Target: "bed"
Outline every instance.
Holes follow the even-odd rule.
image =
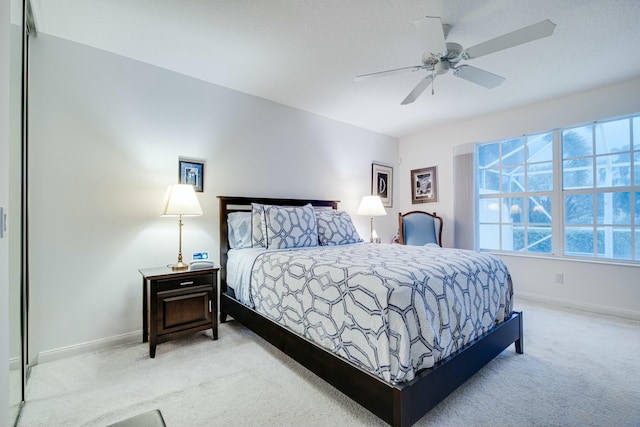
[[[277,229],[283,221],[282,211],[288,209],[316,216],[319,230],[321,218],[340,216],[337,201],[232,197],[220,196],[220,247],[221,269],[220,321],[225,322],[229,316],[246,326],[386,422],[395,426],[410,426],[481,368],[513,343],[518,354],[523,352],[522,313],[511,311],[512,295],[511,282],[505,267],[488,254],[478,254],[478,259],[468,251],[459,253],[465,259],[449,261],[459,254],[439,248],[359,243],[347,235],[344,245],[329,242],[316,248],[313,242],[322,241],[324,234],[299,233],[294,243],[287,243],[288,235],[270,235],[272,251],[260,249],[265,220]],[[475,292],[471,287],[462,295],[436,299],[427,305],[430,295],[445,294],[451,268],[457,269],[456,264],[479,263],[492,267]],[[255,213],[256,206],[275,207],[261,211],[262,221],[251,221],[253,255],[239,263],[236,257],[242,251],[230,250],[236,238],[229,239],[229,219],[241,212]],[[281,279],[282,265],[294,265],[295,273],[289,268],[286,288],[299,287],[294,293],[276,295],[277,282]],[[312,307],[305,306],[302,289],[317,289]],[[409,275],[416,284],[431,282],[428,287],[397,285]],[[443,284],[424,274],[447,270]],[[426,320],[406,323],[406,319],[425,319],[419,314],[444,327],[428,328]],[[406,255],[416,262],[394,263],[393,258]],[[474,305],[478,314],[455,317]],[[332,313],[333,318],[318,319],[318,311]],[[350,282],[346,287],[339,272],[348,272]],[[444,300],[451,300],[449,309],[436,309]],[[410,289],[409,298],[401,298],[401,289]],[[478,275],[471,274],[464,280],[479,281]],[[366,273],[373,268],[377,282]],[[243,264],[250,265],[250,270],[240,269]],[[281,305],[288,299],[289,306]]]

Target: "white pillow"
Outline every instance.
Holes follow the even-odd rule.
[[[252,246],[252,235],[251,224],[252,212],[234,212],[228,214],[227,224],[228,226],[228,239],[230,248],[235,249],[247,248]]]

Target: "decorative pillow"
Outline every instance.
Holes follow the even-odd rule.
[[[252,203],[251,224],[252,247],[266,247],[266,235],[264,219],[264,205],[255,203]]]
[[[228,228],[229,247],[238,249],[252,247],[252,230],[251,226],[252,212],[234,212],[228,214],[228,218],[227,222]]]
[[[314,209],[310,203],[302,207],[286,207],[270,205],[264,205],[264,218],[266,229],[266,236],[267,248],[279,249],[317,246],[318,238],[316,220]]]
[[[363,241],[356,230],[348,213],[343,211],[338,211],[331,209],[316,210],[316,214],[319,242],[321,246],[334,245],[341,245],[345,244],[358,243]]]

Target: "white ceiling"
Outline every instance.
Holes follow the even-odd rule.
[[[38,31],[122,55],[187,75],[391,136],[399,137],[462,119],[541,101],[640,77],[640,0],[222,0],[31,0]],[[467,47],[545,19],[551,19],[557,26],[553,36],[466,62],[507,78],[506,82],[494,89],[487,89],[447,74],[435,80],[435,95],[428,89],[415,103],[405,106],[399,104],[423,76],[423,72],[409,73],[355,83],[353,79],[356,75],[419,64],[423,50],[412,21],[425,16],[440,16],[451,28],[447,41],[457,42]]]

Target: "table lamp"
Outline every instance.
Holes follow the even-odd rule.
[[[183,271],[189,268],[188,264],[183,263],[182,248],[182,229],[183,227],[182,216],[199,216],[204,214],[198,201],[193,185],[187,184],[175,184],[168,187],[164,200],[163,207],[162,216],[179,216],[179,244],[178,263],[170,266],[173,271]]]
[[[365,215],[370,216],[370,242],[374,242],[374,236],[375,232],[373,228],[373,216],[383,216],[387,214],[385,209],[379,196],[364,196],[362,199],[357,212],[358,215]]]

